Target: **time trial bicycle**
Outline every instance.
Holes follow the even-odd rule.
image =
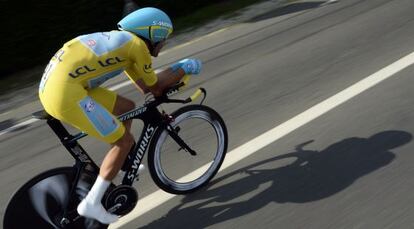
[[[186,76],[182,81],[165,91],[162,96],[147,100],[144,105],[119,116],[119,120],[139,119],[143,121],[143,128],[138,140],[123,165],[124,175],[121,183],[116,186],[113,182],[101,202],[108,211],[121,216],[126,214],[133,210],[138,200],[138,193],[132,185],[139,177],[139,169],[145,153],[148,152],[147,162],[151,176],[157,186],[168,193],[177,194],[184,194],[191,193],[205,186],[217,173],[225,157],[228,141],[227,129],[223,120],[217,112],[208,106],[202,104],[206,96],[206,89],[200,88],[191,96],[185,99],[172,99],[171,96],[182,90],[190,78]],[[16,191],[9,202],[5,212],[3,225],[5,229],[25,228],[29,227],[34,228],[108,228],[104,225],[95,220],[85,218],[78,215],[76,209],[77,205],[87,194],[99,172],[99,167],[81,146],[78,140],[88,135],[84,133],[70,134],[60,121],[52,117],[44,111],[40,111],[33,114],[35,118],[45,120],[64,146],[75,160],[75,165],[68,167],[53,168],[34,177]],[[162,109],[162,104],[170,103],[187,104],[193,102],[198,96],[203,96],[200,104],[186,105],[169,114]]]

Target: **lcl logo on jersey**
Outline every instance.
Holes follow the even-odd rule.
[[[97,69],[91,66],[85,65],[77,68],[72,72],[69,73],[69,76],[73,78],[76,78],[87,73],[92,72],[97,70]],[[126,60],[119,57],[111,57],[104,60],[98,60],[97,63],[100,67],[106,67],[117,64],[118,63],[123,62]]]
[[[146,65],[148,64],[144,64],[143,71],[146,73],[151,73],[152,71],[152,64],[150,64]]]
[[[101,67],[105,67],[116,64],[122,62],[126,61],[118,57],[114,57],[116,58],[107,58],[107,59],[103,61],[99,60],[98,63]]]

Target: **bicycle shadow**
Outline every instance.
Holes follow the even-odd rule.
[[[304,150],[305,145],[310,144],[313,140],[300,144],[296,147],[296,151],[271,158],[248,166],[216,179],[206,188],[194,194],[184,197],[181,204],[172,209],[162,218],[152,222],[142,228],[177,228],[183,225],[191,225],[191,228],[203,228],[253,212],[272,202],[281,203],[289,202],[294,203],[304,203],[319,200],[331,196],[348,187],[359,178],[391,163],[396,157],[391,150],[406,144],[412,140],[412,134],[402,131],[384,131],[367,138],[360,138],[356,137],[348,138],[333,144],[322,151]],[[286,166],[268,169],[270,164],[288,158],[295,160]],[[226,183],[226,180],[242,173],[244,177],[233,182]],[[252,192],[263,189],[263,187],[268,187],[246,200],[245,196]],[[243,199],[238,202],[238,198]]]

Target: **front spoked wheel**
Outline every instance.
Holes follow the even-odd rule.
[[[184,194],[193,192],[206,185],[214,176],[218,171],[225,157],[228,141],[227,130],[223,120],[217,112],[207,106],[199,105],[190,105],[179,109],[171,114],[173,120],[170,124],[171,130],[158,129],[154,135],[149,151],[148,164],[151,176],[157,185],[162,189],[167,192],[175,194]]]

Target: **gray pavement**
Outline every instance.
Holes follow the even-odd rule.
[[[207,189],[187,196],[178,196],[131,222],[122,228],[324,228],[414,228],[413,206],[414,196],[411,191],[414,156],[412,139],[414,124],[411,119],[413,112],[413,66],[400,72],[394,77],[379,84],[218,174]],[[229,132],[231,150],[285,121],[414,51],[414,16],[412,12],[414,2],[410,0],[342,0],[334,4],[297,3],[286,8],[271,11],[194,42],[190,45],[171,50],[159,58],[164,63],[172,62],[176,57],[195,56],[205,62],[203,74],[193,80],[191,88],[202,85],[208,90],[207,104],[217,110],[225,119]],[[71,164],[72,162],[51,132],[43,123],[38,122],[24,128],[0,137],[0,178],[2,182],[0,203],[3,207],[13,191],[36,173],[58,166]],[[90,138],[81,142],[98,162],[108,147]],[[142,199],[157,189],[145,172],[136,186]],[[134,100],[140,100],[132,86],[121,88],[120,93]]]

